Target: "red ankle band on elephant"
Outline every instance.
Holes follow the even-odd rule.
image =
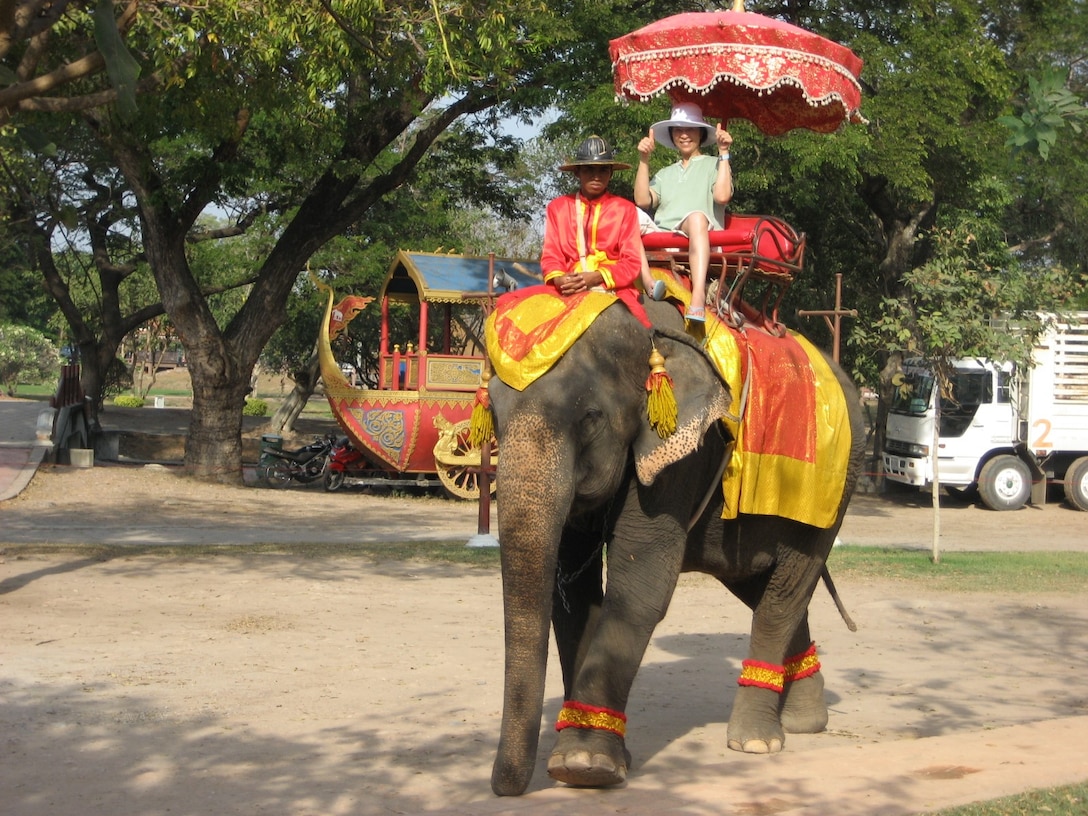
[[[781,693],[786,684],[810,677],[820,670],[820,663],[818,659],[815,644],[813,642],[806,651],[787,659],[783,665],[770,664],[755,660],[742,660],[742,671],[738,679],[738,685],[758,687]]]
[[[624,713],[606,708],[586,705],[572,700],[567,700],[564,704],[557,719],[556,730],[561,731],[566,728],[600,729],[611,732],[621,737],[625,736],[627,718]]]
[[[785,682],[797,681],[811,676],[820,671],[821,665],[817,655],[816,644],[813,642],[806,651],[786,659],[784,667],[784,678]]]
[[[783,691],[784,675],[784,666],[772,664],[754,660],[743,660],[742,665],[742,671],[738,679],[738,684],[744,686],[752,686],[778,692]]]

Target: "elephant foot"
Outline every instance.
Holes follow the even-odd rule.
[[[577,787],[606,787],[621,784],[626,780],[627,768],[625,763],[617,764],[612,757],[599,753],[591,754],[587,751],[578,750],[564,754],[554,753],[549,757],[547,769],[549,776],[558,781]]]
[[[783,729],[788,733],[819,733],[826,729],[828,718],[828,713],[824,695],[824,683],[822,674],[817,673],[808,677],[787,683],[782,695],[780,714],[780,719]]]
[[[729,738],[727,744],[730,749],[746,753],[761,754],[768,754],[780,752],[783,747],[783,740],[775,738],[769,740],[757,739],[742,740],[739,738]]]
[[[616,735],[594,730],[583,730],[567,729],[562,732],[548,761],[547,772],[551,778],[569,785],[579,787],[607,787],[622,784],[626,778],[631,759],[622,739]]]
[[[784,747],[785,735],[778,716],[779,694],[773,691],[752,687],[743,687],[738,690],[727,729],[727,744],[730,749],[747,753],[767,754],[780,752]]]

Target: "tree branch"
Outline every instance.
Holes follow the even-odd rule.
[[[1009,251],[1015,254],[1025,252],[1031,249],[1049,244],[1055,240],[1058,236],[1064,232],[1065,226],[1064,222],[1058,222],[1053,230],[1046,234],[1033,239],[1029,239],[1008,247]]]
[[[250,118],[250,110],[242,109],[236,113],[234,127],[230,137],[218,145],[209,161],[205,163],[205,171],[195,184],[190,189],[177,214],[179,222],[187,232],[200,214],[212,199],[221,182],[223,164],[233,160],[248,129]]]

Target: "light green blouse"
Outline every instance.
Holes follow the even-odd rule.
[[[679,161],[658,171],[650,182],[650,189],[658,196],[659,204],[654,214],[654,222],[663,229],[674,230],[692,212],[699,211],[707,214],[711,229],[723,229],[725,208],[714,203],[712,189],[717,177],[717,158],[703,154],[691,158],[686,169]]]

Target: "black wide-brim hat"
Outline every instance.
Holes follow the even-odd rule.
[[[559,171],[571,171],[583,166],[608,166],[615,170],[624,170],[632,168],[630,164],[614,161],[614,152],[607,142],[601,137],[594,135],[586,139],[578,148],[573,159],[559,167]]]

